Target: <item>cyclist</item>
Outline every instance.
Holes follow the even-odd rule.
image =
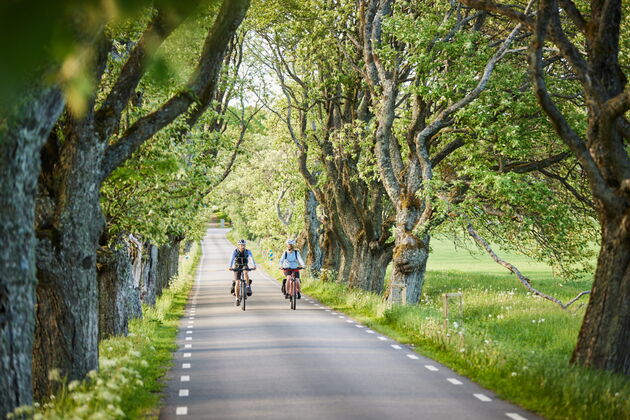
[[[251,286],[252,280],[249,279],[248,271],[242,269],[247,268],[251,270],[256,270],[256,264],[254,260],[252,252],[246,248],[246,241],[242,239],[237,242],[238,247],[233,252],[230,260],[228,270],[234,270],[234,275],[231,288],[231,294],[234,295],[235,291],[235,283],[239,278],[239,272],[242,271],[247,284],[247,295],[251,297],[252,293]],[[251,269],[250,266],[250,261],[251,263]]]
[[[306,266],[299,252],[295,247],[296,242],[292,238],[286,241],[287,248],[282,255],[279,264],[284,273],[285,277],[283,280],[281,291],[288,300],[289,295],[286,291],[286,283],[292,272],[295,272],[295,277],[299,279],[299,273],[296,269]],[[298,291],[298,299],[301,298],[300,291],[300,282],[298,280],[297,283]]]

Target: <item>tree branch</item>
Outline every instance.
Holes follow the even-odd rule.
[[[129,56],[108,96],[95,114],[95,125],[101,141],[106,142],[115,130],[120,120],[122,112],[126,106],[131,96],[134,92],[145,70],[147,60],[178,25],[173,19],[165,16],[163,10],[159,9],[157,13],[147,27]]]
[[[471,224],[467,224],[467,230],[470,235],[477,243],[480,246],[489,254],[494,261],[503,266],[516,275],[520,282],[532,293],[545,299],[558,304],[561,308],[566,309],[583,295],[591,293],[589,291],[583,291],[578,296],[571,300],[566,304],[564,304],[558,299],[539,291],[532,286],[530,280],[526,277],[513,265],[503,260],[494,252],[490,246],[474,229]]]
[[[541,7],[537,21],[532,46],[529,53],[530,73],[535,89],[535,94],[540,105],[549,117],[556,131],[578,160],[588,175],[594,196],[612,208],[618,205],[616,198],[613,193],[608,187],[600,171],[589,152],[584,141],[573,129],[568,123],[551,98],[547,89],[542,68],[542,49],[552,11],[548,3],[541,1]]]
[[[186,90],[176,95],[165,103],[162,107],[150,114],[140,119],[130,127],[126,131],[117,142],[107,148],[101,170],[101,178],[105,179],[116,168],[129,158],[140,145],[188,109],[190,105],[208,90],[216,88],[216,84],[226,47],[244,17],[251,0],[225,0],[215,21],[206,38],[202,54],[195,71],[188,82]]]

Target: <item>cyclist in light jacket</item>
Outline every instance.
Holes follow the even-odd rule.
[[[291,273],[295,270],[295,276],[299,279],[300,272],[294,269],[303,268],[305,264],[300,254],[299,250],[295,249],[296,240],[290,239],[286,241],[287,249],[283,253],[279,262],[281,268],[285,275],[282,285],[282,292],[287,299],[289,296],[286,292],[286,282]],[[301,298],[300,293],[299,280],[298,282],[298,298]]]

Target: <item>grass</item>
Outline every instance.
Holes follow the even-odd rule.
[[[419,352],[441,362],[499,395],[549,419],[630,419],[630,377],[580,368],[569,364],[583,317],[585,298],[567,310],[531,294],[505,269],[481,254],[471,255],[466,250],[456,249],[446,240],[432,240],[432,250],[421,305],[390,306],[378,295],[358,290],[350,290],[343,285],[304,277],[302,290],[331,307],[350,315],[372,328],[413,347]],[[534,287],[566,302],[581,291],[591,289],[589,280],[566,282],[554,278],[549,267],[518,255],[501,252],[501,256],[514,264],[526,275],[530,276]],[[445,328],[441,297],[442,293],[462,291],[464,301],[462,317],[455,303],[450,304],[450,318]],[[254,249],[256,257],[280,279],[280,274],[275,264],[270,262]]]
[[[32,407],[21,407],[16,410],[13,418],[31,418],[36,420],[87,419],[158,419],[162,384],[161,379],[171,365],[178,325],[193,283],[195,270],[200,258],[200,247],[196,243],[191,249],[189,254],[180,260],[180,274],[172,280],[169,288],[164,290],[153,307],[143,306],[143,318],[130,321],[128,337],[113,337],[99,343],[99,369],[90,372],[85,380],[68,382],[56,372],[51,372],[51,378],[60,383],[60,391],[43,404],[36,404]]]

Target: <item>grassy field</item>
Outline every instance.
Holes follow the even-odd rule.
[[[163,384],[160,380],[169,367],[176,347],[175,341],[178,325],[194,280],[194,274],[201,255],[199,245],[195,243],[187,256],[181,256],[179,275],[172,280],[169,288],[164,290],[153,307],[143,306],[143,317],[130,322],[128,336],[110,338],[99,343],[99,369],[90,372],[85,380],[68,382],[53,372],[52,377],[60,383],[60,391],[47,402],[30,407],[22,407],[8,418],[27,418],[37,420],[56,420],[79,419],[101,420],[124,419],[157,419],[159,415],[159,406]]]
[[[569,362],[581,323],[587,296],[566,311],[553,303],[530,294],[511,273],[484,254],[471,255],[466,249],[456,249],[447,239],[434,239],[421,305],[391,307],[380,296],[358,290],[349,290],[343,285],[304,278],[304,291],[335,309],[349,314],[372,328],[413,347],[419,352],[439,361],[497,393],[501,397],[516,403],[549,419],[630,419],[630,377],[572,367]],[[536,288],[565,302],[590,287],[590,280],[567,282],[554,278],[549,267],[515,254],[500,252],[500,256],[517,266],[532,282]],[[441,293],[458,291],[463,294],[463,314],[459,315],[456,301],[449,304],[450,314],[446,328],[442,308]],[[275,263],[263,262],[276,277],[280,276]]]

